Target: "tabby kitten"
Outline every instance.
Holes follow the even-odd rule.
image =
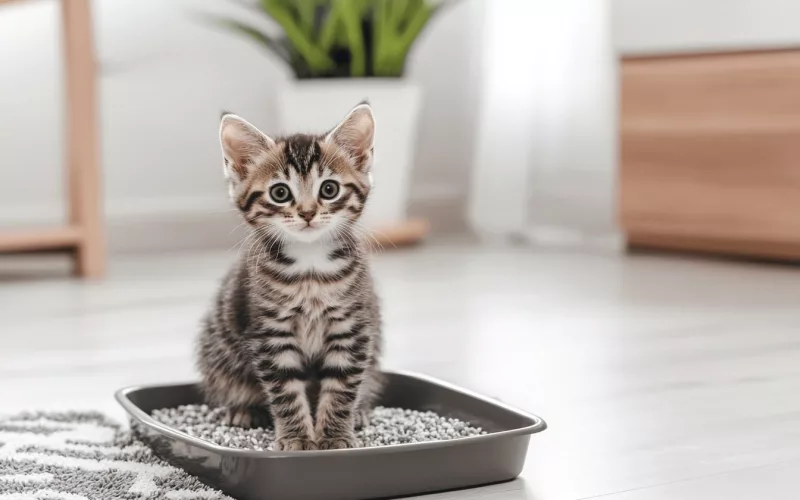
[[[277,436],[274,448],[282,451],[349,448],[356,446],[354,427],[362,424],[381,387],[378,359],[381,332],[379,307],[357,223],[370,193],[375,121],[370,106],[365,102],[354,108],[334,130],[321,136],[295,135],[282,138],[269,138],[244,119],[228,113],[221,118],[220,137],[229,192],[250,230],[240,256],[224,280],[199,338],[199,367],[208,401],[227,407],[230,425],[253,426],[259,408],[268,408]]]

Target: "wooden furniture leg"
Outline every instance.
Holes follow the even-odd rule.
[[[61,0],[67,108],[66,135],[69,222],[72,226],[80,228],[81,237],[75,250],[76,272],[83,277],[100,278],[105,273],[105,243],[102,221],[99,158],[99,146],[97,138],[96,70],[93,43],[93,33],[90,0]]]

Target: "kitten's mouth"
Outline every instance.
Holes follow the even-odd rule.
[[[311,242],[316,240],[326,234],[326,228],[318,224],[313,225],[309,224],[301,227],[296,227],[288,231],[299,241]]]
[[[323,225],[316,223],[307,223],[307,224],[294,230],[298,233],[308,234],[308,235],[320,232],[324,230]]]

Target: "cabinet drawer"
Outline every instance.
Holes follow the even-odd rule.
[[[623,227],[627,233],[657,236],[654,240],[665,241],[664,237],[672,236],[679,240],[698,238],[725,241],[800,244],[800,51],[773,52],[636,59],[623,61],[620,127],[621,131],[619,208]]]
[[[627,228],[649,228],[659,232],[679,235],[769,241],[800,240],[800,130],[753,133],[707,132],[624,133],[621,154],[623,169],[620,188],[620,204],[623,226]]]
[[[659,122],[668,125],[678,122],[694,122],[697,126],[706,123],[723,123],[729,120],[747,120],[757,122],[772,119],[800,119],[800,50],[785,51],[731,54],[696,55],[653,58],[636,58],[624,60],[622,66],[622,127],[634,127],[640,124],[655,124]]]

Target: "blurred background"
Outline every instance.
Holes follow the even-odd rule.
[[[490,490],[500,498],[795,498],[800,453],[800,354],[797,261],[800,257],[800,62],[800,3],[787,0],[530,0],[249,2],[244,0],[0,0],[0,331],[0,410],[92,407],[123,418],[109,395],[123,385],[193,379],[192,344],[199,319],[242,238],[221,171],[217,124],[221,110],[235,111],[268,133],[324,131],[364,97],[372,101],[377,122],[375,187],[366,221],[385,250],[375,254],[375,274],[385,304],[386,367],[417,370],[458,383],[544,416],[551,428],[536,438],[522,480]]]

